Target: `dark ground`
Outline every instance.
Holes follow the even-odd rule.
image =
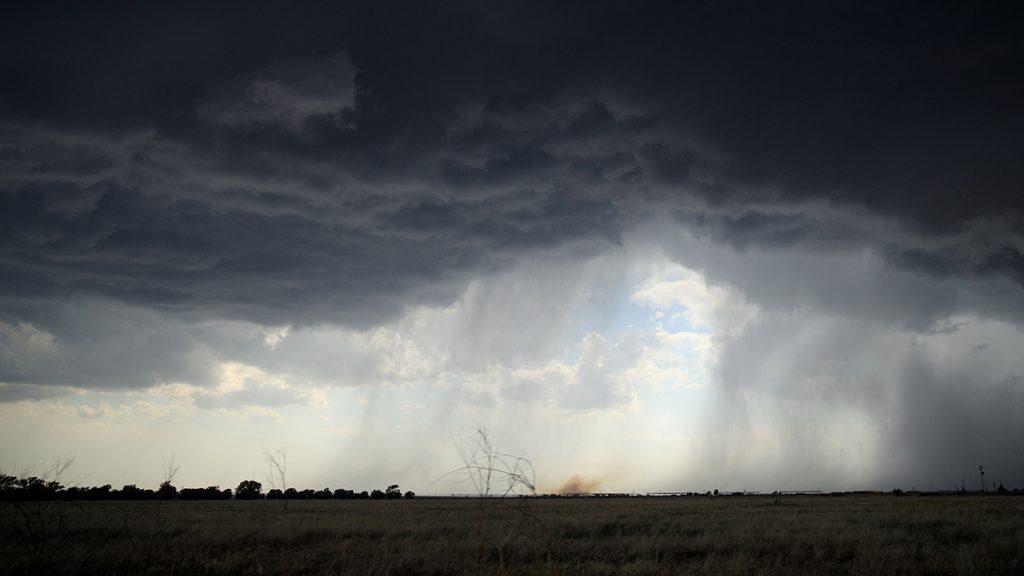
[[[64,502],[0,503],[0,576],[30,574],[648,574],[1024,574],[1024,496],[875,496],[850,496],[522,499],[509,500],[429,499],[383,501]]]

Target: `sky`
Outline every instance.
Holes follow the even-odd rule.
[[[158,485],[176,465],[176,485],[233,487],[246,478],[278,486],[264,453],[287,453],[287,486],[368,490],[393,483],[422,494],[472,493],[460,455],[482,426],[497,450],[530,460],[543,493],[577,485],[598,491],[815,490],[980,488],[979,464],[987,481],[1024,488],[1024,39],[1016,3],[510,2],[371,2],[339,3],[4,3],[0,27],[0,472],[47,474],[59,460],[75,459],[66,480],[86,485]]]

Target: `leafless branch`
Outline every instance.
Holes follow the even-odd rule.
[[[164,471],[164,484],[173,485],[176,476],[180,469],[180,464],[176,464],[176,458],[173,451],[169,461],[166,465]]]
[[[287,489],[286,475],[287,471],[287,447],[281,447],[274,451],[272,451],[263,445],[264,458],[270,470],[268,476],[268,480],[272,487],[277,488],[283,491]]]

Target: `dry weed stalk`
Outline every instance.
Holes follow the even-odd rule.
[[[287,490],[286,476],[287,470],[287,447],[281,447],[274,451],[270,450],[264,446],[263,449],[264,457],[270,470],[268,474],[268,480],[272,487],[283,491]]]
[[[531,461],[524,457],[501,452],[492,443],[485,427],[478,425],[474,436],[456,448],[465,466],[449,474],[458,473],[464,474],[466,480],[473,484],[474,493],[482,497],[499,497],[535,495],[535,472]]]
[[[506,568],[509,554],[518,543],[525,541],[537,543],[545,548],[548,563],[553,566],[554,550],[551,531],[547,525],[529,506],[530,497],[536,495],[535,471],[532,462],[527,458],[500,451],[491,440],[486,428],[478,424],[473,436],[456,447],[464,466],[442,476],[461,476],[473,485],[474,492],[481,500],[482,512],[479,533],[483,542],[494,552],[502,569]]]
[[[46,551],[46,546],[53,538],[67,535],[67,516],[69,504],[60,493],[64,488],[63,482],[66,474],[75,465],[75,458],[71,456],[58,456],[54,462],[53,468],[39,478],[32,476],[33,465],[26,469],[21,481],[27,483],[37,480],[56,496],[52,499],[47,498],[22,501],[14,499],[7,502],[17,513],[17,520],[13,525],[15,532],[29,547],[33,554],[44,555]],[[75,508],[81,508],[80,504],[75,504]]]

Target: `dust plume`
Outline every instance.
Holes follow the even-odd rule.
[[[559,494],[576,494],[596,492],[600,488],[601,482],[601,478],[586,478],[576,473],[566,481],[555,492]]]

